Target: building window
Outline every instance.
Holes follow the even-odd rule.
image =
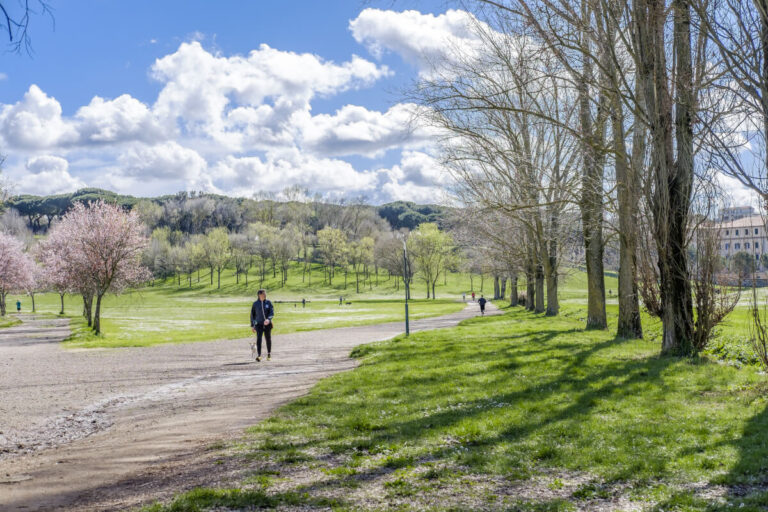
[[[754,247],[755,249],[759,249],[759,242],[755,242],[754,245]]]
[[[725,244],[725,248],[726,250],[730,249],[730,244],[728,243]]]
[[[750,247],[750,245],[748,241],[746,244],[745,242],[745,249],[749,249]]]
[[[727,235],[729,235],[729,230],[726,230],[725,233]]]
[[[734,247],[737,250],[741,248],[741,247],[740,243],[736,243]]]
[[[735,235],[739,235],[739,231],[737,228],[735,231]]]

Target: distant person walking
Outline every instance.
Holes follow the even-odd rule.
[[[474,303],[475,299],[475,292],[472,292],[471,295],[472,300]]]
[[[464,293],[462,293],[462,301],[465,302],[466,300],[466,294]]]
[[[20,313],[21,311],[21,303],[18,299],[16,303],[17,313]]]
[[[481,314],[484,315],[485,311],[485,308],[487,301],[484,297],[485,296],[481,296],[479,300],[478,299],[478,303],[480,307]]]
[[[262,344],[262,337],[266,338],[267,356],[267,360],[271,360],[271,333],[273,326],[274,308],[271,302],[266,299],[266,291],[262,289],[257,292],[257,300],[253,303],[250,316],[252,331],[256,333],[257,339],[256,344],[257,354],[255,360],[261,362]],[[252,352],[253,355],[253,344],[251,344]]]

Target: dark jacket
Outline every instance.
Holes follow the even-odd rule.
[[[272,320],[274,316],[274,308],[272,304],[269,300],[265,300],[263,303],[257,299],[252,305],[250,317],[252,327],[256,327],[258,325],[263,325],[266,319]]]
[[[484,307],[487,301],[486,299],[482,298],[481,297],[478,301],[478,302],[482,309]]]

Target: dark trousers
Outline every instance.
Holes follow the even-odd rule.
[[[271,354],[271,335],[272,325],[271,323],[265,327],[263,324],[256,326],[257,344],[257,355],[261,357],[262,347],[262,335],[266,340],[266,345],[268,354]]]

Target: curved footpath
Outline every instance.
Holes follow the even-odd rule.
[[[156,499],[169,498],[175,493],[198,485],[213,485],[222,478],[227,466],[213,464],[216,454],[207,447],[218,441],[238,438],[244,428],[264,419],[279,406],[306,393],[320,378],[355,367],[356,362],[348,357],[353,346],[394,337],[403,331],[403,323],[395,323],[274,335],[272,362],[252,363],[247,339],[105,350],[65,350],[57,344],[69,334],[68,320],[22,316],[23,325],[0,330],[0,510],[120,510]],[[412,331],[449,327],[478,314],[478,305],[470,302],[462,312],[412,322]],[[490,315],[499,312],[489,303]]]

